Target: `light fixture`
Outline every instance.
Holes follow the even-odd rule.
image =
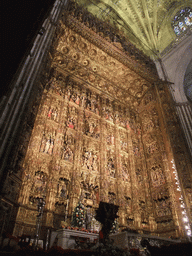
[[[188,222],[188,218],[187,217],[183,217],[183,220],[184,222]]]

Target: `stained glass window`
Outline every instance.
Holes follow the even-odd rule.
[[[181,33],[178,26],[174,26],[174,30],[176,35],[179,35]]]
[[[179,26],[180,30],[185,31],[186,29],[186,28],[183,22],[179,22]]]
[[[178,12],[177,13],[174,17],[173,21],[172,22],[172,26],[176,35],[178,36],[179,35],[183,32],[187,30],[186,29],[192,25],[192,11],[190,7],[186,7],[182,9]]]

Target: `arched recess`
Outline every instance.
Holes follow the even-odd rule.
[[[184,88],[184,79],[188,66],[192,60],[192,43],[185,48],[185,49],[180,57],[180,60],[176,67],[175,72],[174,81],[174,86],[175,90],[174,94],[176,103],[176,107],[177,111],[186,139],[191,155],[192,155],[192,110],[191,103],[186,96]]]
[[[176,109],[182,126],[191,155],[192,155],[192,109],[191,104],[188,100],[185,94],[184,87],[184,78],[187,68],[189,64],[192,59],[192,33],[183,39],[178,45],[174,45],[171,51],[164,55],[160,61],[156,61],[156,65],[160,78],[164,80],[167,80],[173,83],[170,87],[173,98],[175,102]]]
[[[190,102],[192,103],[192,58],[188,66],[187,65],[187,69],[184,77],[184,90],[187,97]]]
[[[187,102],[188,100],[185,94],[184,89],[184,78],[187,68],[189,64],[192,59],[192,42],[189,46],[188,44],[182,55],[181,57],[180,55],[180,60],[175,70],[175,74],[174,81],[172,81],[176,90],[178,89],[178,93],[174,93],[175,99],[177,103]]]

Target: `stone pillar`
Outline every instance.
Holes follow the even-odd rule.
[[[190,103],[188,102],[184,103],[176,103],[176,107],[177,113],[180,119],[181,123],[181,125],[183,129],[186,139],[191,155],[192,155],[192,107]]]
[[[46,30],[42,36],[39,32],[35,39],[28,55],[18,71],[17,77],[13,79],[11,86],[13,89],[11,94],[4,108],[3,113],[0,120],[0,128],[2,128],[2,138],[3,138],[0,149],[0,156],[3,160],[0,171],[0,179],[3,183],[6,175],[4,170],[6,166],[8,157],[13,144],[21,122],[24,115],[26,111],[26,106],[28,105],[31,98],[31,93],[36,83],[37,78],[41,69],[42,64],[45,57],[50,46],[56,27],[55,25],[58,21],[64,8],[67,4],[69,0],[56,0],[54,5],[47,19],[43,23],[42,27]],[[1,187],[3,187],[1,183]]]

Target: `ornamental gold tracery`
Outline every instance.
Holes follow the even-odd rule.
[[[165,228],[170,235],[179,219],[175,212],[174,191],[168,165],[168,151],[166,147],[166,140],[167,132],[164,125],[160,105],[157,101],[157,94],[152,83],[95,45],[85,38],[62,23],[62,31],[57,40],[57,45],[50,52],[51,65],[52,71],[46,84],[24,163],[24,176],[19,201],[25,208],[20,207],[17,219],[18,223],[23,218],[27,224],[30,215],[30,224],[35,224],[34,212],[35,208],[35,197],[46,196],[46,208],[47,212],[45,225],[58,228],[61,220],[65,218],[66,214],[71,215],[74,208],[80,199],[86,207],[92,208],[93,213],[99,204],[99,200],[120,205],[119,220],[122,225],[137,229],[147,230],[162,233]],[[158,93],[165,108],[170,104],[163,92]],[[167,111],[165,115],[168,121],[174,121],[175,117]],[[174,127],[170,127],[172,139],[175,138]]]

